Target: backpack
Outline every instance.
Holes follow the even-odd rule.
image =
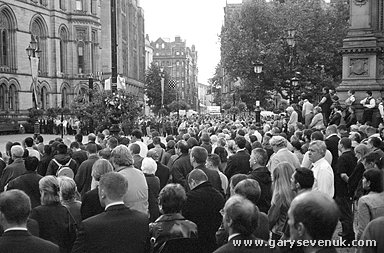
[[[74,178],[74,174],[73,170],[69,167],[71,160],[72,162],[72,157],[65,165],[60,164],[57,160],[53,159],[52,160],[59,166],[56,173],[56,177],[62,176],[66,176],[73,179]]]

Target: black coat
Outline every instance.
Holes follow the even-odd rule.
[[[333,171],[335,175],[337,161],[338,159],[338,144],[340,139],[337,135],[333,135],[325,140],[325,142],[327,149],[331,152],[332,156],[332,162],[331,166],[333,170]]]
[[[190,158],[188,153],[179,156],[173,163],[171,169],[174,183],[178,183],[180,184],[186,189],[188,188],[187,179],[187,175],[191,172],[193,168],[190,162]]]
[[[101,205],[99,199],[98,191],[98,187],[96,187],[96,188],[87,192],[82,198],[82,203],[80,211],[81,211],[81,215],[83,220],[101,213],[104,212],[104,208]]]
[[[156,161],[157,167],[157,171],[156,169],[155,176],[157,176],[159,178],[160,182],[160,190],[167,184],[170,176],[170,170],[167,166],[162,164],[163,163],[157,162]]]
[[[268,211],[271,205],[272,193],[272,185],[271,174],[265,165],[264,167],[260,167],[254,170],[249,173],[248,178],[256,180],[259,184],[260,185],[261,193],[260,197],[257,203],[256,204],[261,212],[268,214]]]
[[[40,196],[41,196],[39,188],[39,182],[42,177],[42,176],[38,174],[34,171],[27,171],[26,173],[10,181],[8,184],[7,190],[16,189],[22,190],[23,191],[30,197],[31,203],[31,208],[33,208],[40,205]]]
[[[221,193],[214,188],[211,183],[207,181],[199,185],[187,193],[187,199],[182,211],[183,216],[187,219],[193,222],[197,225],[199,242],[204,250],[204,252],[211,252],[216,249],[217,245],[216,244],[215,234],[217,230],[220,226],[222,219],[220,212],[224,205],[225,201]]]
[[[150,216],[149,220],[151,221],[149,222],[154,222],[160,215],[160,213],[158,203],[158,198],[160,190],[160,183],[159,178],[152,174],[144,174],[148,187],[148,208]]]
[[[225,174],[229,180],[233,175],[238,174],[248,174],[250,171],[250,166],[249,161],[250,157],[249,153],[245,150],[242,150],[233,155],[228,158],[227,166],[225,170]]]
[[[39,238],[32,235],[27,231],[17,230],[8,231],[3,234],[0,238],[0,252],[25,253],[23,252],[34,253],[42,253],[40,252],[49,253],[59,253],[59,247],[51,242]]]
[[[122,204],[111,206],[104,212],[83,221],[80,226],[72,252],[75,253],[79,252],[102,253],[106,252],[111,253],[145,253],[149,248],[149,224],[147,215],[138,211],[130,209]]]
[[[83,196],[83,195],[91,189],[92,176],[91,175],[93,165],[99,158],[96,154],[94,155],[90,155],[88,159],[80,164],[74,179],[76,183],[78,192]]]

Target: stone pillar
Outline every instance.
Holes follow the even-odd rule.
[[[384,43],[384,40],[380,38],[383,34],[383,10],[384,0],[350,0],[350,26],[346,37],[343,42],[343,48],[340,50],[343,56],[342,82],[337,89],[340,101],[344,102],[347,97],[347,91],[351,89],[356,91],[355,95],[358,102],[366,96],[366,90],[372,91],[374,98],[381,97],[384,92],[384,57],[382,56]]]

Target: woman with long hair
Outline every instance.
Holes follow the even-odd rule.
[[[76,236],[75,232],[70,229],[71,218],[66,207],[63,206],[60,201],[60,191],[58,179],[54,176],[50,175],[42,178],[39,182],[39,189],[41,193],[41,205],[34,208],[31,213],[30,218],[36,220],[39,225],[39,236],[43,239],[53,242],[60,247],[60,252],[71,252],[74,240]]]
[[[273,179],[272,188],[273,192],[272,196],[271,207],[268,212],[269,227],[272,232],[272,240],[277,240],[281,238],[284,234],[286,228],[287,220],[287,213],[290,206],[291,202],[295,196],[294,192],[291,190],[290,185],[292,175],[296,169],[288,162],[283,162],[278,164],[276,168],[273,172]]]

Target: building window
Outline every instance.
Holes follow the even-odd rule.
[[[0,85],[0,110],[5,110],[6,108],[6,87],[4,83]]]
[[[165,47],[165,44],[163,42],[162,44],[162,49],[166,48]]]
[[[15,34],[16,30],[15,23],[15,19],[13,13],[6,7],[0,11],[0,67],[3,67],[2,71],[11,71],[16,69],[15,40]]]
[[[78,68],[78,72],[79,74],[83,74],[84,72],[84,44],[83,42],[79,42],[78,44],[77,53]]]
[[[68,96],[67,98],[68,94],[67,89],[66,87],[63,87],[62,92],[62,105],[63,107],[67,107],[68,103]]]
[[[65,1],[67,0],[59,0],[59,7],[61,10],[65,10]]]
[[[93,14],[97,14],[97,0],[91,0],[91,13]],[[125,2],[124,0],[123,2]],[[124,4],[125,6],[125,3]]]
[[[14,85],[10,85],[9,90],[9,95],[8,99],[9,103],[9,110],[16,110],[16,87]]]
[[[76,0],[76,10],[81,11],[83,10],[83,1],[81,0]]]
[[[157,42],[156,47],[157,50],[159,48],[159,44]]]
[[[48,94],[47,89],[46,87],[42,87],[41,90],[41,94],[40,92],[41,98],[40,96],[41,109],[45,110],[46,109],[48,108]]]
[[[97,48],[96,43],[97,45],[97,33],[96,31],[92,31],[91,38],[91,68],[92,68],[91,72],[94,73],[96,72],[96,64]]]
[[[66,73],[67,69],[66,67],[67,61],[67,51],[68,35],[67,31],[64,27],[60,29],[60,72],[62,73]]]
[[[176,51],[176,55],[179,55],[180,54],[179,51]]]

